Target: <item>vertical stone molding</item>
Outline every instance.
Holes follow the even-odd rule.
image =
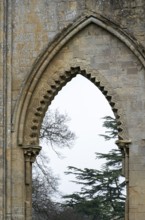
[[[39,135],[42,122],[46,111],[54,98],[61,89],[78,74],[82,75],[92,82],[103,94],[111,107],[117,122],[118,130],[118,139],[117,144],[122,152],[123,162],[122,172],[126,179],[127,190],[126,209],[125,220],[145,220],[145,154],[144,143],[141,144],[144,138],[145,122],[145,98],[144,94],[145,88],[145,1],[143,0],[113,0],[86,0],[40,1],[0,0],[0,7],[0,121],[0,220],[32,220],[32,165],[41,148],[39,146]]]
[[[127,192],[125,207],[125,220],[129,220],[129,145],[131,144],[131,140],[117,140],[116,143],[121,151],[122,155],[122,174],[125,178],[126,184],[126,194]]]
[[[136,42],[131,36],[124,32],[125,31],[115,24],[95,13],[89,12],[91,11],[86,11],[84,16],[84,14],[75,20],[71,25],[66,28],[59,34],[57,36],[52,43],[48,45],[48,46],[41,55],[33,67],[26,81],[21,98],[18,112],[20,112],[19,125],[17,123],[18,133],[18,145],[27,144],[35,144],[38,142],[38,138],[37,138],[41,122],[45,112],[49,104],[50,104],[54,97],[64,84],[70,80],[73,71],[68,69],[64,67],[67,60],[61,62],[62,57],[64,57],[67,46],[60,57],[60,61],[59,66],[55,62],[51,67],[51,64],[56,55],[60,53],[67,44],[77,35],[82,31],[88,27],[93,24],[95,26],[107,31],[110,38],[114,36],[118,39],[118,43],[123,43],[137,58],[141,62],[144,67],[145,65],[144,55],[142,50]],[[71,66],[74,68],[79,66],[83,72],[84,68],[88,76],[90,73],[90,78],[94,78],[91,73],[94,69],[97,73],[100,65],[102,68],[102,71],[100,67],[100,72],[106,70],[106,63],[102,60],[96,69],[90,65],[84,65],[77,63],[78,57],[74,57],[76,56],[74,51],[67,51],[67,53],[74,53],[74,56],[70,58],[74,61],[75,65],[68,64],[69,68]],[[117,118],[118,120],[124,118],[125,112],[121,113],[120,103],[118,108],[117,106],[120,101],[118,97],[116,97],[116,92],[115,95],[107,94],[109,102],[111,101],[110,105],[112,106],[113,111],[120,111]],[[121,132],[119,128],[119,133],[122,139],[128,138],[125,135],[127,131],[124,121],[117,124],[121,124]],[[87,62],[87,58],[91,55],[87,51],[81,54],[85,57],[83,63]],[[45,78],[45,74],[48,70],[50,66],[49,79]],[[136,70],[136,65],[133,69],[132,62],[130,67],[126,67],[133,73],[132,69]],[[108,76],[112,75],[112,73],[117,67],[113,67]],[[110,91],[106,86],[104,93],[110,93]],[[120,65],[120,66],[124,66],[124,59]],[[103,90],[104,85],[100,85],[101,89]],[[95,50],[95,46],[93,46],[91,51]],[[15,111],[14,116],[14,120],[17,114]],[[102,84],[99,80],[96,84]],[[116,84],[116,79],[114,79],[114,84]],[[108,51],[108,45],[105,49]],[[61,72],[62,68],[65,73]],[[129,57],[128,63],[130,63],[130,59]],[[110,63],[114,63],[113,59]],[[92,70],[88,72],[87,69]],[[111,49],[109,52],[111,55]],[[120,54],[120,51],[116,52]],[[122,131],[125,134],[121,134]],[[27,112],[28,108],[30,110]],[[102,67],[103,63],[104,67]],[[85,75],[81,73],[79,74]]]
[[[23,148],[25,160],[25,190],[26,194],[25,207],[25,219],[28,220],[32,220],[32,163],[35,161],[36,157],[39,153],[41,149],[41,147],[39,146],[25,146],[21,147]]]

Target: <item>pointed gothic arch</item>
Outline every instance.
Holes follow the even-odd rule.
[[[88,72],[84,69],[82,69],[78,66],[76,67],[72,67],[68,70],[61,72],[57,75],[53,76],[52,79],[51,84],[46,84],[48,83],[43,81],[37,92],[37,96],[35,96],[35,98],[31,100],[31,102],[30,106],[33,111],[31,111],[28,115],[27,113],[26,124],[26,131],[24,131],[23,141],[24,145],[37,145],[39,141],[39,133],[42,121],[43,118],[47,109],[54,97],[65,84],[78,74],[80,74],[88,79],[96,85],[104,95],[108,101],[116,117],[118,123],[119,139],[127,139],[128,133],[127,134],[127,129],[125,125],[125,116],[123,112],[123,109],[119,101],[119,99],[118,95],[113,92],[113,90],[107,81],[102,77],[98,75],[96,78],[96,71],[94,75],[93,72]],[[38,96],[39,93],[39,98]]]
[[[103,93],[106,97],[112,107],[112,109],[115,114],[118,121],[119,135],[120,139],[128,139],[127,129],[125,123],[125,116],[123,112],[123,108],[120,103],[118,95],[115,93],[107,81],[104,83],[105,79],[100,75],[97,79],[94,75],[91,70],[87,70],[83,67],[74,65],[70,66],[70,69],[65,69],[57,75],[50,76],[50,83],[46,85],[43,81],[43,74],[48,66],[56,55],[61,51],[62,47],[81,31],[91,24],[93,24],[97,27],[100,27],[105,30],[112,35],[113,35],[127,46],[141,62],[145,67],[144,57],[142,49],[133,38],[123,31],[120,27],[97,14],[92,14],[92,12],[87,12],[79,18],[72,24],[61,33],[55,39],[46,49],[39,57],[34,64],[32,70],[24,84],[24,86],[19,100],[16,107],[13,119],[13,123],[17,133],[17,139],[18,145],[37,145],[40,126],[46,110],[51,102],[53,98],[62,87],[65,84],[73,77],[78,73],[83,75],[95,83],[98,87]],[[40,92],[37,91],[37,87],[40,82],[42,87]]]
[[[106,73],[102,74],[103,70],[92,66],[88,60],[76,59],[75,56],[70,56],[71,60],[66,54],[64,57],[64,47],[67,45],[73,45],[72,41],[82,32],[87,30],[92,24],[94,29],[102,30],[114,39],[116,39],[121,48],[123,48],[125,54],[127,54],[132,66],[135,60],[139,65],[145,67],[144,56],[142,48],[137,42],[137,41],[123,31],[120,27],[97,14],[92,14],[91,12],[87,12],[59,34],[55,39],[38,58],[34,64],[32,69],[28,77],[25,81],[14,112],[13,121],[14,128],[13,132],[14,144],[24,151],[24,158],[23,158],[25,174],[25,201],[26,219],[30,219],[31,213],[31,164],[40,150],[39,143],[39,133],[41,124],[46,111],[51,102],[54,97],[65,84],[78,74],[80,74],[92,81],[103,93],[111,106],[118,122],[119,138],[119,142],[117,143],[122,150],[125,158],[125,173],[127,183],[129,178],[128,168],[129,160],[129,145],[130,143],[127,122],[127,117],[125,109],[125,104],[124,97],[122,94],[123,89],[121,86],[125,84],[125,79],[121,79],[122,83],[120,86],[120,90],[116,87],[117,78],[112,82],[113,78],[111,78],[110,73]],[[128,214],[128,200],[126,206],[126,217]],[[85,56],[90,56],[88,50]],[[92,54],[95,56],[95,49]],[[137,74],[137,70],[135,70],[135,74]]]

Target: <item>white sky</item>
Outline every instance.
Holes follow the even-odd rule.
[[[95,152],[107,152],[115,146],[114,141],[110,142],[104,141],[103,137],[98,136],[106,131],[102,126],[103,119],[101,120],[104,116],[109,115],[113,116],[112,111],[106,99],[95,85],[85,78],[80,75],[76,75],[78,76],[73,79],[60,91],[51,104],[50,109],[58,109],[60,113],[67,113],[71,120],[69,124],[71,130],[75,132],[77,138],[74,145],[72,149],[63,149],[59,150],[65,158],[59,159],[51,148],[48,149],[48,156],[50,160],[50,164],[49,165],[52,169],[54,174],[59,176],[61,180],[60,183],[60,191],[65,194],[68,193],[72,193],[80,188],[75,184],[70,182],[70,179],[73,179],[73,176],[68,176],[64,175],[64,171],[67,171],[67,166],[75,166],[79,168],[92,168],[99,169],[100,165],[100,161],[95,160]]]

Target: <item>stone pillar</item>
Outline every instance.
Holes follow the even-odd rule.
[[[116,143],[121,151],[122,155],[122,174],[125,178],[126,184],[126,191],[127,197],[126,195],[125,211],[125,220],[129,220],[129,146],[131,143],[131,141],[129,140],[117,140]]]
[[[40,146],[23,146],[24,153],[25,159],[25,193],[26,197],[25,202],[25,220],[32,220],[32,164],[35,160],[37,155],[38,155],[41,148]]]

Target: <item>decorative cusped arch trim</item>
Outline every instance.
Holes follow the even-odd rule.
[[[115,24],[97,14],[92,14],[91,12],[87,12],[73,23],[69,27],[56,37],[54,41],[49,45],[43,53],[37,60],[34,64],[34,66],[26,82],[15,111],[13,123],[14,123],[17,134],[18,145],[27,144],[38,144],[38,137],[40,126],[46,110],[51,101],[55,95],[62,87],[65,84],[70,80],[77,74],[79,73],[88,77],[90,73],[83,74],[84,70],[72,68],[61,75],[61,79],[56,78],[49,87],[43,85],[44,88],[42,94],[40,95],[40,99],[44,98],[44,100],[34,100],[32,101],[34,94],[35,89],[41,80],[43,74],[47,67],[50,63],[53,58],[69,40],[73,37],[80,31],[84,29],[87,25],[91,24],[95,24],[100,27],[106,30],[110,33],[115,36],[123,42],[135,55],[140,61],[145,68],[145,56],[142,47],[131,37]],[[103,85],[101,80],[91,78],[93,77],[90,74],[90,80],[94,82],[102,91],[106,96],[110,103],[114,112],[115,112],[118,119],[119,131],[119,135],[121,139],[128,139],[127,135],[127,131],[123,114],[124,113],[118,112],[122,110],[122,108],[119,104],[118,97],[109,94],[109,90]],[[30,128],[30,124],[28,119],[33,118],[32,126]],[[76,74],[71,74],[73,70]]]
[[[61,72],[58,71],[58,73],[52,76],[51,80],[51,84],[44,82],[40,83],[39,87],[38,88],[37,94],[35,94],[31,100],[30,108],[31,112],[28,112],[28,114],[25,123],[25,129],[23,135],[23,144],[28,145],[36,145],[39,141],[39,134],[42,121],[42,120],[47,109],[54,97],[62,88],[62,87],[74,77],[78,74],[80,74],[88,79],[97,86],[104,95],[108,101],[114,113],[117,120],[119,135],[119,139],[127,139],[128,135],[125,120],[126,122],[125,117],[123,109],[120,102],[119,97],[113,90],[107,80],[99,73],[95,71],[87,69],[88,70],[82,69],[78,66],[79,67],[72,67],[68,70]]]

